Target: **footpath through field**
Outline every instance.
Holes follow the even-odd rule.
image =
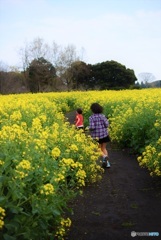
[[[139,167],[137,160],[135,155],[131,155],[128,150],[113,149],[109,144],[108,148],[111,165],[111,169],[106,169],[101,182],[95,184],[87,187],[85,187],[83,196],[79,196],[74,202],[72,207],[74,212],[70,217],[72,221],[71,229],[66,239],[71,240],[131,240],[133,235],[141,235],[134,238],[139,240],[146,239],[161,239],[161,180],[160,178],[152,178],[149,174],[148,170]],[[74,121],[75,113],[71,112],[66,115],[72,124]],[[148,234],[152,232],[158,232],[160,236],[156,237],[148,237],[142,235]]]

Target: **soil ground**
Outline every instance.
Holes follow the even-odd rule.
[[[66,239],[71,240],[128,240],[133,239],[131,235],[133,231],[140,233],[159,232],[160,236],[156,237],[139,236],[137,235],[134,239],[142,240],[145,239],[154,239],[158,240],[161,239],[161,178],[157,177],[151,177],[148,170],[139,167],[136,156],[131,154],[128,149],[115,149],[110,143],[107,147],[109,153],[111,168],[105,169],[105,172],[101,181],[90,186],[85,187],[83,195],[76,198],[72,206],[73,212],[74,213],[69,216],[72,221],[72,225],[69,233]],[[66,115],[70,123],[74,122],[75,113],[71,112]]]

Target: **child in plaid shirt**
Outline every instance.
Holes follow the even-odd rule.
[[[89,118],[89,129],[91,133],[92,138],[97,140],[97,141],[99,144],[99,148],[101,149],[102,153],[102,167],[108,167],[109,169],[110,165],[108,156],[108,152],[106,148],[107,144],[110,140],[108,132],[109,123],[108,120],[103,113],[103,107],[97,103],[93,103],[90,108],[93,113]]]

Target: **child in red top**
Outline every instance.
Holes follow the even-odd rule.
[[[83,129],[84,127],[84,119],[82,113],[82,109],[80,108],[79,107],[76,111],[75,125],[77,129]]]

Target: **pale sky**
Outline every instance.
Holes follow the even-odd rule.
[[[94,64],[112,60],[119,62],[129,68],[134,70],[136,77],[141,73],[145,72],[153,74],[157,80],[161,80],[161,0],[0,0],[0,61],[12,66],[20,66],[20,57],[18,54],[19,49],[25,46],[25,42],[31,42],[37,38],[41,38],[50,45],[53,41],[62,46],[66,46],[70,44],[74,45],[79,51],[82,47],[85,51],[83,62]]]

